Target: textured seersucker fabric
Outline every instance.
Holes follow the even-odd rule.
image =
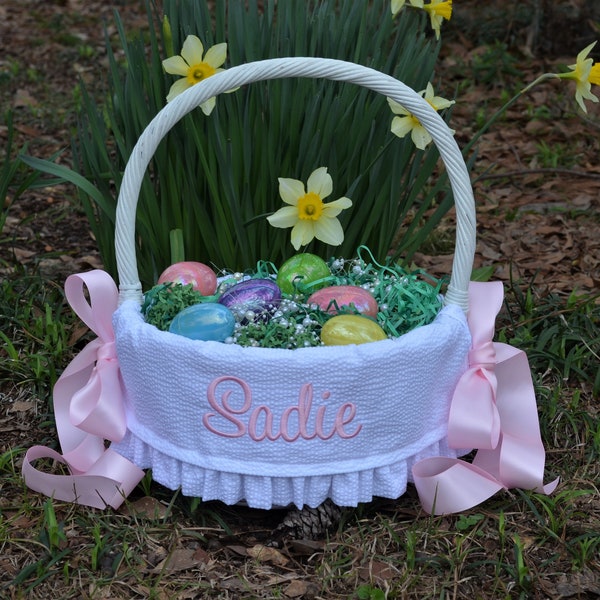
[[[446,306],[431,324],[416,329],[397,339],[356,346],[321,347],[292,350],[253,348],[191,340],[158,330],[144,321],[137,303],[125,302],[114,315],[117,352],[126,389],[128,432],[124,439],[111,447],[143,468],[152,468],[154,480],[172,489],[181,487],[184,494],[233,504],[243,500],[254,507],[318,505],[328,497],[341,506],[353,506],[377,496],[396,498],[404,493],[412,464],[426,456],[457,456],[446,444],[447,419],[453,391],[460,375],[465,371],[471,340],[464,312],[455,306]]]

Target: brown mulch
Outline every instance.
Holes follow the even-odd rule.
[[[104,23],[111,39],[117,39],[113,12],[117,10],[131,32],[147,28],[147,18],[143,2],[85,2],[81,0],[26,0],[22,1],[8,0],[0,4],[0,145],[6,145],[8,132],[4,118],[7,110],[12,109],[15,133],[13,152],[24,151],[32,156],[48,159],[59,152],[58,163],[69,165],[69,149],[72,132],[76,122],[76,106],[79,82],[84,82],[88,89],[102,93],[107,64],[104,37]],[[73,208],[74,189],[68,186],[27,190],[10,208],[0,244],[0,272],[8,272],[15,261],[29,267],[38,266],[41,274],[55,279],[60,285],[68,274],[101,267],[100,257],[85,218]],[[12,202],[10,196],[4,202]]]

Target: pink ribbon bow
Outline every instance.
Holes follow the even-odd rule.
[[[482,502],[500,490],[510,488],[532,489],[549,495],[556,487],[559,480],[543,486],[545,454],[539,428],[536,401],[527,357],[524,352],[506,344],[492,342],[496,317],[503,303],[503,284],[499,282],[484,283],[471,282],[469,289],[469,309],[468,322],[472,337],[472,347],[469,353],[469,367],[457,383],[450,409],[448,427],[448,440],[450,447],[461,449],[473,448],[478,450],[472,464],[456,459],[442,457],[425,459],[413,466],[413,478],[423,507],[426,512],[437,514],[455,513],[468,509]]]
[[[53,393],[56,425],[63,455],[42,446],[34,446],[27,451],[22,469],[24,480],[31,489],[64,501],[100,508],[108,506],[118,508],[144,475],[141,469],[111,449],[106,449],[104,440],[121,441],[127,429],[123,400],[124,395],[115,345],[112,316],[118,305],[118,290],[112,278],[103,271],[95,270],[87,273],[69,276],[65,284],[65,295],[74,311],[98,337],[92,341],[72,360],[56,383]],[[37,470],[31,463],[40,458],[52,458],[69,466],[70,475],[57,475]],[[88,288],[89,304],[84,293],[84,284]]]

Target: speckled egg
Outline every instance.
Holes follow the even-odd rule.
[[[186,308],[176,315],[171,322],[169,329],[170,332],[195,340],[214,341],[222,342],[233,334],[235,323],[234,314],[226,307],[218,303],[207,302],[193,305]]]
[[[209,296],[215,293],[217,286],[217,278],[212,269],[203,263],[190,261],[184,261],[175,263],[167,268],[160,276],[157,283],[160,284],[170,282],[177,283],[185,285],[190,284],[204,296]]]
[[[217,301],[235,313],[242,315],[248,313],[258,316],[271,313],[276,309],[280,302],[281,298],[281,291],[277,284],[271,279],[249,279],[233,285],[224,292]]]
[[[306,253],[302,253],[293,256],[289,259],[279,268],[277,276],[277,284],[284,293],[291,295],[295,293],[297,284],[306,285],[326,278],[331,275],[330,270],[324,260],[314,254]],[[324,287],[327,283],[323,281],[322,285],[316,287]]]
[[[324,345],[330,346],[368,343],[387,339],[387,336],[383,329],[373,320],[367,317],[359,315],[339,315],[331,318],[323,325],[321,332],[321,339]]]
[[[361,314],[372,317],[376,317],[378,310],[378,305],[376,300],[371,293],[367,290],[358,286],[346,285],[330,286],[316,291],[308,298],[308,304],[313,305],[317,305],[321,310],[336,314],[339,310],[346,309],[354,309]]]

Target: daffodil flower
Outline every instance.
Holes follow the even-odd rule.
[[[423,0],[409,0],[412,7],[422,9],[426,11],[430,18],[431,25],[436,34],[436,38],[439,39],[441,26],[444,19],[449,20],[452,14],[452,0],[432,0],[426,5]],[[407,0],[391,0],[391,11],[393,16],[399,13],[405,6]]]
[[[422,150],[432,141],[431,136],[418,119],[401,105],[388,97],[388,102],[392,112],[398,116],[393,118],[391,126],[391,131],[398,137],[402,138],[410,133],[412,140],[416,147]],[[420,95],[437,111],[447,108],[455,102],[435,95],[433,85],[429,82],[426,89],[420,92]]]
[[[391,0],[391,8],[392,16],[394,16],[400,12],[403,8],[407,0]],[[423,0],[410,0],[410,5],[416,8],[423,8],[423,4],[424,4]]]
[[[200,39],[194,35],[188,35],[183,44],[180,56],[173,56],[163,60],[162,65],[167,73],[182,76],[182,78],[174,82],[167,97],[167,103],[187,89],[222,70],[222,66],[226,59],[227,43],[215,44],[204,53],[204,48]],[[217,100],[212,96],[200,106],[205,115],[210,115]]]
[[[349,198],[343,197],[329,203],[324,203],[323,199],[330,195],[333,189],[333,181],[326,167],[320,167],[311,173],[307,181],[306,188],[301,181],[287,178],[279,178],[279,192],[282,199],[288,206],[283,207],[267,218],[270,224],[279,228],[285,228],[292,227],[291,238],[292,244],[297,251],[302,246],[307,245],[314,238],[331,245],[338,246],[343,242],[344,234],[340,223],[337,217],[341,211],[350,207],[353,203]]]
[[[593,59],[587,57],[596,44],[594,41],[577,55],[576,64],[568,66],[571,70],[570,72],[558,74],[558,77],[564,79],[573,79],[576,83],[575,99],[583,111],[587,113],[587,109],[584,103],[584,99],[589,101],[598,102],[598,97],[591,92],[591,84],[600,84],[600,70],[599,65],[594,65]]]
[[[430,4],[425,4],[422,8],[429,14],[431,25],[436,34],[436,39],[439,39],[441,25],[444,19],[450,20],[452,13],[452,0],[431,0]]]

